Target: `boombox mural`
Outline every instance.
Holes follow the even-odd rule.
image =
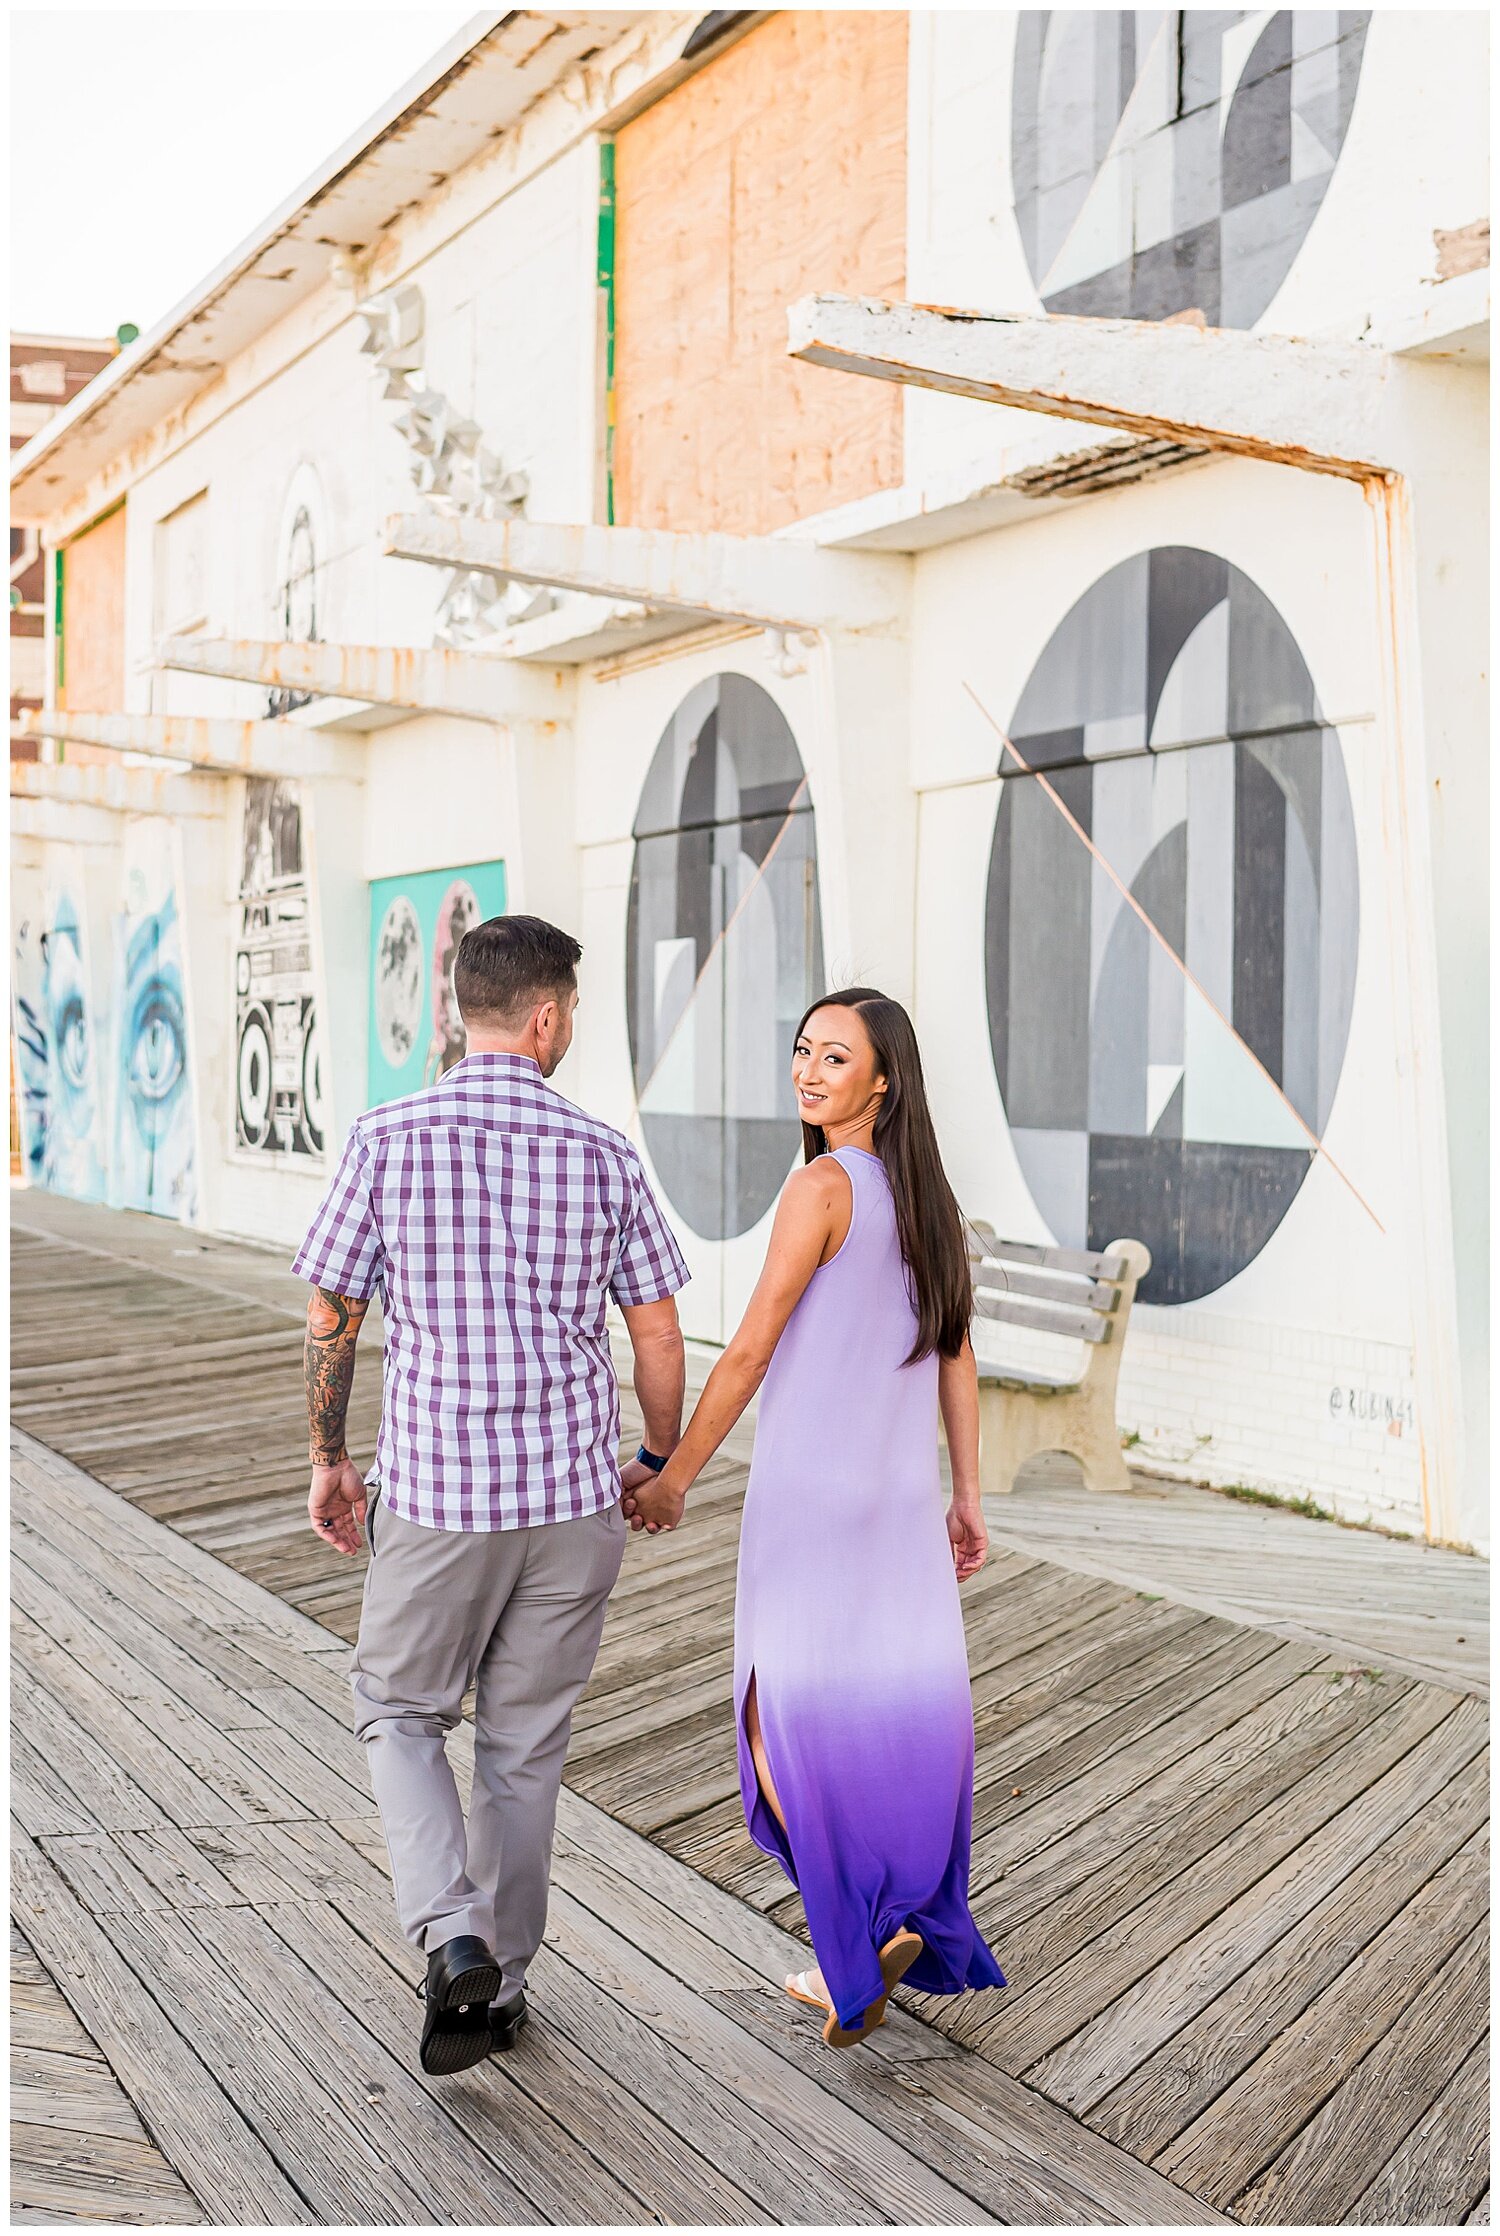
[[[634,1089],[647,1148],[664,1190],[683,1221],[705,1241],[743,1235],[768,1211],[800,1149],[801,1135],[788,1071],[793,1031],[807,1003],[823,986],[814,818],[803,763],[787,720],[770,694],[743,675],[722,672],[688,693],[660,737],[638,804],[627,922],[627,1000]]]
[[[1309,672],[1285,623],[1256,585],[1222,558],[1196,548],[1143,551],[1110,571],[1069,611],[1040,654],[1009,726],[1022,758],[1047,778],[1210,999],[1190,988],[1035,780],[1004,774],[991,855],[986,915],[986,992],[994,1064],[1016,1152],[1037,1207],[1059,1243],[1098,1249],[1120,1235],[1140,1237],[1154,1256],[1143,1299],[1179,1305],[1217,1290],[1256,1256],[1288,1209],[1309,1168],[1310,1146],[1298,1116],[1321,1137],[1338,1081],[1350,1024],[1358,943],[1358,877],[1350,795],[1337,733],[1323,721]]]
[[[310,892],[304,861],[302,805],[298,786],[280,779],[254,778],[246,780],[234,969],[236,1030],[235,1147],[242,1156],[320,1158],[324,1152],[326,1119],[322,1047],[313,971]]]
[[[464,1055],[466,1042],[452,980],[459,943],[471,925],[505,912],[507,879],[502,861],[375,880],[371,886],[371,1001],[369,1025],[368,1096],[372,1106],[429,1086]]]
[[[1026,263],[1049,312],[1153,320],[1196,308],[1210,326],[1249,328],[1281,287],[1323,201],[1349,127],[1371,11],[1025,11],[1019,16],[1012,96],[1012,186]]]

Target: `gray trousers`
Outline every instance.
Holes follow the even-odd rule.
[[[485,1534],[418,1527],[373,1501],[367,1523],[371,1551],[353,1670],[356,1736],[366,1744],[371,1780],[391,1859],[398,1915],[406,1939],[425,1953],[458,1936],[475,1934],[491,1946],[502,1969],[502,2000],[516,1993],[543,1938],[556,1808],[574,1703],[591,1673],[629,1529],[617,1504],[583,1519]],[[445,1743],[470,1684],[476,1687],[475,1772],[467,1827]]]

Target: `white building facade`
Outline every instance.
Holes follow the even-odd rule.
[[[722,1343],[746,1303],[800,1138],[787,1074],[792,1026],[826,986],[873,982],[912,1006],[948,1166],[965,1212],[1012,1237],[1098,1248],[1132,1234],[1154,1253],[1128,1339],[1119,1403],[1136,1461],[1172,1475],[1275,1492],[1433,1540],[1485,1546],[1487,22],[1480,13],[1357,12],[545,13],[483,18],[157,331],[142,338],[19,457],[12,505],[52,553],[50,762],[13,772],[15,1061],[33,1181],[279,1243],[299,1237],[354,1115],[433,1076],[462,1051],[448,975],[465,924],[508,907],[572,925],[585,946],[578,1039],[558,1084],[639,1142],[688,1252],[687,1332]]]

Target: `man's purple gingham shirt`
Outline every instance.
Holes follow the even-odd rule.
[[[620,1497],[618,1393],[606,1330],[607,1301],[633,1306],[666,1298],[687,1284],[688,1270],[631,1143],[551,1090],[532,1060],[501,1052],[468,1055],[431,1088],[368,1112],[355,1121],[332,1185],[292,1265],[295,1273],[318,1287],[353,1298],[383,1297],[386,1326],[383,1410],[376,1462],[383,1502],[409,1522],[451,1530],[489,1532],[581,1517],[600,1511]]]

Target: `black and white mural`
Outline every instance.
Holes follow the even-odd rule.
[[[1022,11],[1018,20],[1012,100],[1012,182],[1016,214],[1031,275],[1049,312],[1153,320],[1196,308],[1210,326],[1249,328],[1268,307],[1289,271],[1327,192],[1350,122],[1371,11],[1079,11]]]
[[[284,780],[251,777],[246,782],[234,964],[236,1029],[235,1146],[241,1154],[321,1158],[325,1148],[326,1110],[322,1038],[315,991],[311,937],[311,898],[304,856],[302,805],[298,785]]]
[[[1182,1304],[1215,1291],[1253,1260],[1292,1204],[1312,1155],[1294,1111],[1321,1136],[1340,1075],[1352,1008],[1359,928],[1358,873],[1350,794],[1337,733],[1324,722],[1307,666],[1285,621],[1253,582],[1221,557],[1193,547],[1163,547],[1140,553],[1105,574],[1067,614],[1042,651],[1007,728],[1023,758],[1048,779],[1211,1000],[1193,991],[1037,783],[1006,758],[990,863],[986,917],[986,995],[995,1070],[1018,1160],[1037,1206],[1059,1243],[1097,1249],[1125,1235],[1146,1241],[1154,1260],[1143,1299]]]
[[[627,1004],[635,1089],[652,1162],[676,1211],[703,1239],[724,1240],[745,1233],[768,1211],[800,1150],[801,1133],[790,1081],[791,1038],[803,1010],[823,983],[814,819],[801,757],[786,718],[769,694],[745,676],[723,672],[690,691],[661,734],[636,813],[627,924]]]

